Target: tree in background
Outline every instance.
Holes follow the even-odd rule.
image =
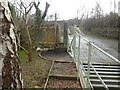
[[[20,43],[20,37],[17,35],[18,31],[20,32],[24,32],[24,34],[22,33],[22,38],[24,38],[25,47],[24,45],[25,48],[22,47],[22,49],[23,49],[27,52],[29,61],[33,60],[32,59],[32,43],[29,30],[28,29],[28,17],[31,10],[33,6],[33,2],[29,3],[28,7],[26,4],[25,4],[20,0],[20,5],[18,2],[19,7],[17,7],[14,5],[10,3],[9,5],[10,7],[11,13],[13,17],[13,22],[15,23],[16,31],[16,35],[18,39],[18,41],[19,43],[18,43],[21,48]],[[20,15],[17,16],[17,8],[20,12]],[[21,9],[18,9],[19,8]]]
[[[32,60],[32,41],[31,41],[30,33],[28,28],[28,17],[31,10],[33,6],[33,2],[30,3],[30,2],[28,6],[25,4],[20,0],[20,4],[19,5],[20,6],[20,10],[19,11],[20,11],[20,15],[19,18],[22,18],[23,19],[23,22],[20,24],[19,21],[20,19],[17,19],[18,21],[17,24],[20,24],[19,26],[22,26],[22,29],[21,30],[23,30],[22,32],[24,31],[24,35],[23,36],[24,36],[24,40],[25,40],[25,46],[24,46],[26,48],[26,51],[28,55],[28,58],[30,62]],[[24,15],[21,17],[21,12]],[[22,25],[21,24],[22,24]],[[24,25],[23,24],[24,24]],[[23,25],[23,26],[22,25]],[[23,29],[24,29],[24,30]]]
[[[42,22],[45,18],[47,14],[48,10],[48,9],[50,5],[46,2],[46,6],[43,14],[42,16],[41,11],[39,8],[40,2],[36,3],[34,1],[34,6],[36,10],[35,15],[35,23],[34,21],[35,27],[35,40],[37,40],[37,38],[39,35],[38,36],[39,32],[39,28],[40,30],[39,26],[41,26]]]
[[[40,11],[39,6],[40,2],[37,3],[37,5],[34,1],[34,7],[36,8],[35,17],[35,25],[40,25],[42,21],[41,10]]]
[[[96,2],[95,10],[94,14],[95,16],[93,17],[98,18],[100,19],[103,15],[103,11],[99,3]]]
[[[108,37],[115,38],[117,39],[118,37],[117,20],[118,22],[117,18],[118,20],[117,16],[118,17],[117,13],[111,12],[108,14],[104,15],[103,12],[103,11],[99,3],[97,3],[95,7],[96,8],[93,8],[91,12],[89,17],[84,19],[84,21],[83,19],[81,25],[83,30],[90,32],[94,34],[103,36]]]
[[[46,2],[46,6],[43,14],[42,16],[41,11],[39,8],[39,6],[40,2],[37,3],[37,5],[34,1],[34,5],[36,9],[35,16],[35,25],[40,25],[45,18],[47,14],[48,10],[48,9],[50,5]]]
[[[16,28],[17,26],[17,31],[21,32],[21,42],[25,43],[21,45],[23,45],[22,50],[24,46],[25,48],[23,49],[27,52],[29,61],[33,60],[32,59],[32,42],[31,37],[32,39],[31,33],[33,32],[30,32],[31,28],[28,28],[31,26],[30,21],[31,20],[32,20],[30,13],[30,12],[34,5],[36,10],[34,17],[35,17],[35,21],[33,25],[34,25],[36,26],[34,32],[37,32],[38,34],[37,30],[39,29],[38,26],[41,25],[42,21],[43,21],[47,14],[48,9],[50,5],[47,3],[46,4],[46,5],[43,15],[41,15],[41,9],[40,11],[39,6],[40,2],[37,3],[37,4],[34,2],[29,3],[28,7],[26,4],[25,4],[20,0],[20,5],[18,2],[19,8],[18,6],[16,7],[13,5],[11,5],[11,11],[13,16],[13,20],[15,24]],[[17,11],[16,8],[20,11],[20,15],[17,16],[16,11]],[[18,40],[20,40],[19,38]]]

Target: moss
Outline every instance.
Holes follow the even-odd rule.
[[[21,50],[19,52],[18,50],[19,57],[21,64],[23,64],[27,62],[27,53],[25,51]]]
[[[33,57],[32,61],[29,62],[27,58],[27,54],[23,51],[19,51],[18,54],[19,52],[19,57],[22,69],[22,74],[24,87],[27,88],[35,88],[33,87],[38,86],[42,88],[44,87],[45,81],[49,71],[49,69],[51,65],[51,61],[47,60],[44,60],[39,57],[37,52],[33,51],[32,53]]]

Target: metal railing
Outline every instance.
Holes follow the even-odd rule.
[[[118,64],[120,64],[120,61],[114,57],[103,50],[91,42],[85,38],[79,33],[78,32],[78,31],[74,29],[74,31],[72,35],[69,35],[68,33],[68,44],[67,49],[68,47],[68,52],[72,57],[73,58],[75,63],[76,63],[76,65],[78,72],[78,77],[80,80],[82,87],[85,88],[93,89],[93,87],[90,81],[90,68],[92,68],[94,72],[97,76],[100,81],[106,90],[110,90],[109,89],[98,73],[94,67],[93,66],[91,60],[92,60],[91,55],[92,57],[93,48],[94,48],[100,52],[100,53],[104,54],[104,55]],[[85,59],[87,60],[87,74],[84,69],[83,71],[84,68],[82,68],[83,66],[83,61],[81,57],[81,54],[83,54]],[[81,42],[83,41],[86,42],[87,48],[87,54],[86,54],[82,51],[81,44],[82,44]],[[81,40],[82,38],[82,41]]]

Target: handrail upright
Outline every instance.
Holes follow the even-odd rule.
[[[90,77],[90,67],[91,55],[92,47],[90,41],[88,44],[88,61],[87,74],[87,85],[89,89],[90,87],[90,83],[89,85]]]

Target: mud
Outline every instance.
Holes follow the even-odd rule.
[[[77,72],[76,67],[74,63],[56,63],[56,61],[53,67],[53,69],[51,73],[51,74],[56,75],[67,75],[65,76],[70,75],[77,76]]]
[[[77,80],[62,80],[51,78],[53,79],[50,79],[48,83],[47,88],[79,88],[79,90],[81,90],[80,87],[81,89],[80,84]]]

